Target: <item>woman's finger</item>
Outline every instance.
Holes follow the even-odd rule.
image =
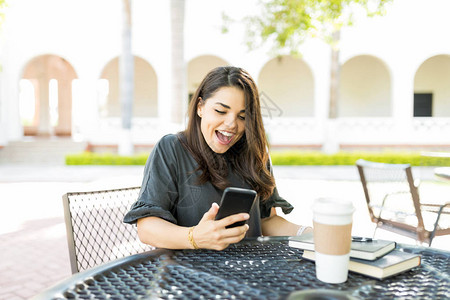
[[[219,207],[217,203],[213,203],[208,211],[205,213],[200,221],[200,222],[210,220],[215,220],[215,218],[217,214]]]
[[[224,249],[229,246],[228,245],[240,242],[245,236],[247,230],[245,230],[242,234],[234,236],[225,237],[220,241],[219,245],[222,245],[222,249]]]
[[[231,237],[235,237],[243,235],[248,231],[249,227],[247,224],[243,224],[245,225],[225,229],[222,233],[222,239],[230,238]]]
[[[240,214],[236,214],[229,216],[217,221],[217,223],[219,226],[226,227],[233,224],[237,222],[246,221],[250,218],[249,214],[245,213],[238,213]]]

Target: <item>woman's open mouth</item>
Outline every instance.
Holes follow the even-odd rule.
[[[215,132],[219,142],[220,143],[224,145],[227,145],[232,141],[234,134],[225,131],[217,130]]]

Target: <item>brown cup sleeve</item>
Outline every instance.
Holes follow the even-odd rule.
[[[314,231],[314,237],[315,251],[323,254],[334,255],[342,255],[346,254],[350,252],[351,244],[351,233],[352,223],[344,225],[335,225],[323,224],[313,221]]]

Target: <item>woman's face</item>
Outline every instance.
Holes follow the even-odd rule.
[[[201,120],[201,128],[202,134],[206,142],[215,153],[224,153],[229,149],[243,136],[245,128],[245,97],[243,91],[235,87],[222,87],[215,92],[212,96],[204,101],[199,101],[197,109],[197,113]]]

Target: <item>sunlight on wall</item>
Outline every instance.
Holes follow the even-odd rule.
[[[58,81],[55,79],[51,79],[49,82],[49,105],[50,123],[52,127],[55,127],[58,123],[59,118],[58,107]]]
[[[108,115],[108,108],[107,104],[108,104],[109,84],[109,80],[105,79],[99,79],[96,86],[97,88],[97,96],[99,108],[99,112],[101,117],[107,117]]]
[[[21,79],[19,83],[19,102],[20,116],[22,125],[29,126],[34,125],[35,121],[36,102],[35,95],[34,87],[30,80],[26,79]]]

